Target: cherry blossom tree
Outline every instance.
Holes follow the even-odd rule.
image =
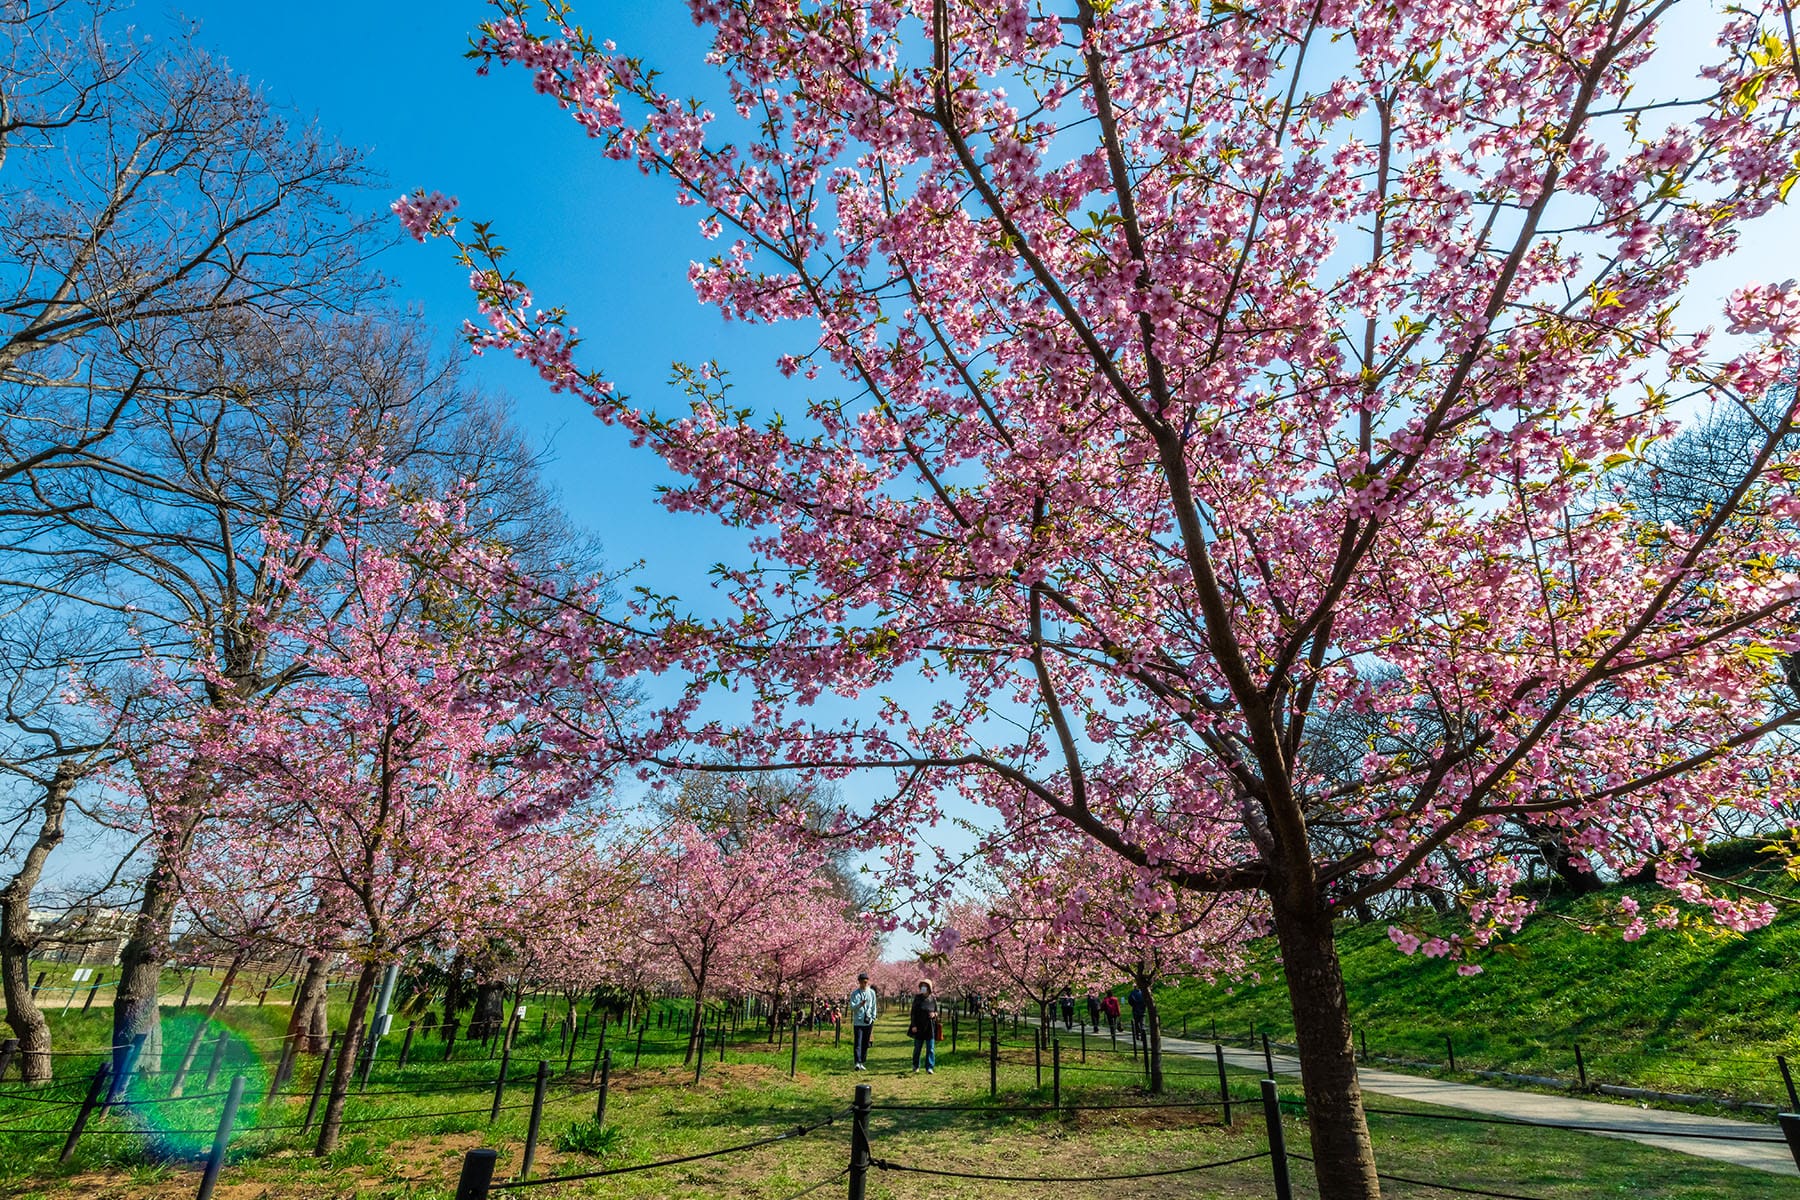
[[[1014,885],[1001,901],[1006,907],[1046,919],[1064,953],[1086,964],[1089,978],[1110,972],[1129,980],[1145,997],[1144,1037],[1152,1092],[1160,1094],[1164,1087],[1161,1032],[1156,990],[1165,983],[1197,978],[1211,981],[1245,973],[1246,941],[1267,931],[1263,911],[1251,896],[1229,893],[1201,893],[1175,887],[1159,873],[1114,856],[1095,855],[1075,838],[1068,838],[1060,855],[1036,860],[1032,871],[1013,870]]]
[[[533,594],[497,550],[471,539],[453,506],[399,505],[387,476],[371,471],[314,485],[364,490],[363,510],[404,509],[415,531],[410,538],[366,540],[354,524],[335,522],[329,540],[298,555],[305,574],[282,580],[295,596],[267,620],[263,635],[291,650],[303,676],[261,703],[187,711],[162,739],[143,739],[136,770],[154,809],[166,803],[187,845],[181,881],[191,906],[307,952],[329,947],[346,953],[358,971],[318,1143],[319,1154],[333,1149],[363,1024],[381,967],[428,941],[478,936],[502,914],[525,908],[591,847],[599,779],[585,753],[560,749],[547,704],[592,666],[568,657],[573,641],[555,613],[522,605]],[[216,799],[207,819],[194,825],[189,802],[199,771]]]
[[[810,890],[781,897],[768,924],[740,965],[739,976],[746,990],[768,998],[772,1011],[779,1011],[785,1001],[794,1003],[835,989],[872,957],[875,950],[875,932],[852,911],[838,892],[835,878],[824,872],[814,877]]]
[[[638,753],[677,768],[723,751],[743,769],[892,772],[894,791],[854,828],[889,844],[904,882],[912,834],[953,794],[981,801],[1026,845],[1052,814],[1107,850],[1193,893],[1264,896],[1288,977],[1321,1197],[1379,1196],[1332,929],[1338,911],[1398,889],[1438,888],[1449,859],[1476,879],[1467,935],[1428,948],[1465,961],[1527,916],[1515,859],[1490,851],[1528,822],[1609,868],[1655,867],[1681,900],[1736,928],[1768,919],[1765,905],[1694,877],[1694,855],[1723,807],[1769,813],[1795,793],[1794,763],[1769,738],[1800,718],[1777,661],[1795,649],[1794,456],[1771,429],[1705,513],[1652,522],[1631,503],[1622,471],[1668,434],[1690,396],[1747,404],[1777,377],[1800,335],[1800,293],[1790,283],[1734,291],[1724,339],[1685,300],[1700,267],[1724,258],[1794,184],[1800,59],[1785,6],[1757,0],[1679,27],[1694,86],[1648,66],[1676,6],[1669,0],[1608,0],[1573,6],[1295,0],[1211,7],[1146,0],[699,3],[724,114],[664,91],[651,65],[587,34],[560,2],[539,22],[525,0],[501,0],[475,46],[481,67],[515,64],[609,156],[665,178],[720,248],[688,269],[696,294],[728,317],[794,329],[782,367],[808,396],[762,417],[730,403],[715,368],[688,370],[689,409],[673,417],[634,406],[578,355],[575,330],[512,274],[485,225],[459,244],[479,297],[475,346],[512,351],[689,479],[663,502],[750,530],[755,563],[722,576],[736,612],[711,625],[653,597],[638,608],[643,664],[693,673],[686,702],[646,729]],[[1380,729],[1348,779],[1313,767],[1311,727],[1352,713]],[[821,698],[895,693],[896,682],[934,690],[929,709],[885,698],[871,716],[821,717]],[[449,199],[416,195],[395,205],[409,230],[460,237]],[[721,680],[756,695],[753,733],[694,707]]]
[[[685,1062],[703,1047],[703,1005],[707,999],[731,990],[751,987],[777,969],[790,972],[809,966],[809,956],[791,945],[787,923],[832,902],[832,883],[815,852],[774,826],[747,833],[727,852],[717,837],[689,823],[675,823],[648,845],[640,867],[642,884],[633,899],[631,916],[640,942],[668,962],[695,1000]]]

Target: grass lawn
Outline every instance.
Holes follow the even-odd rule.
[[[1267,1134],[1251,1077],[1234,1076],[1238,1120],[1226,1129],[1214,1107],[1123,1108],[1049,1114],[1051,1068],[1046,1053],[1043,1091],[1036,1088],[1029,1032],[1004,1036],[998,1098],[989,1100],[986,1054],[976,1052],[964,1022],[957,1054],[944,1053],[936,1075],[912,1074],[902,1019],[889,1016],[878,1026],[869,1073],[850,1072],[848,1039],[834,1046],[831,1031],[803,1035],[796,1079],[788,1079],[789,1048],[768,1046],[760,1031],[745,1030],[728,1043],[726,1064],[709,1061],[698,1085],[679,1063],[679,1032],[651,1028],[642,1065],[630,1067],[635,1041],[614,1036],[615,1071],[602,1154],[558,1148],[557,1142],[592,1119],[595,1095],[586,1083],[593,1037],[578,1052],[573,1078],[551,1084],[534,1178],[636,1164],[731,1146],[836,1116],[831,1126],[755,1150],[644,1173],[530,1189],[542,1196],[723,1197],[781,1200],[844,1171],[849,1155],[848,1109],[856,1083],[869,1083],[876,1107],[870,1125],[873,1155],[886,1163],[981,1175],[1100,1175],[1159,1170],[1261,1153]],[[284,1009],[231,1009],[234,1048],[225,1072],[245,1072],[250,1093],[218,1195],[235,1200],[271,1197],[449,1198],[465,1150],[482,1145],[499,1149],[501,1178],[518,1170],[536,1059],[545,1054],[561,1069],[554,1024],[543,1043],[529,1018],[513,1063],[505,1110],[490,1127],[487,1114],[497,1062],[471,1044],[446,1064],[439,1041],[420,1042],[406,1071],[393,1070],[397,1042],[386,1043],[367,1093],[350,1096],[344,1140],[334,1155],[318,1160],[296,1130],[308,1098],[312,1065],[282,1099],[263,1101],[275,1045],[257,1040],[279,1032]],[[1376,1117],[1374,1134],[1383,1169],[1393,1174],[1565,1200],[1610,1195],[1665,1200],[1758,1200],[1792,1196],[1794,1182],[1627,1143],[1570,1133]],[[191,1196],[221,1101],[206,1095],[171,1109],[142,1107],[96,1119],[68,1167],[55,1163],[73,1108],[0,1098],[0,1128],[49,1130],[48,1138],[0,1132],[0,1192],[9,1196],[117,1200]],[[1266,1158],[1201,1173],[1130,1181],[1037,1184],[984,1181],[880,1169],[871,1173],[869,1196],[884,1198],[1042,1196],[1067,1200],[1184,1195],[1265,1200],[1272,1192]],[[1072,1039],[1065,1041],[1065,1102],[1120,1105],[1141,1102],[1131,1061],[1090,1038],[1086,1069]],[[1218,1098],[1212,1064],[1180,1061],[1167,1100],[1207,1104]],[[80,1066],[45,1094],[49,1099],[78,1100],[87,1070]],[[1305,1125],[1290,1116],[1285,1125],[1290,1150],[1306,1153]],[[1448,1198],[1452,1192],[1394,1184],[1394,1196]],[[177,1014],[169,1013],[170,1066],[184,1045]],[[1308,1165],[1293,1163],[1297,1195],[1314,1195]],[[968,1111],[916,1111],[883,1105],[967,1105]],[[837,1179],[812,1195],[840,1196],[845,1182]],[[80,1031],[59,1026],[65,1045]],[[162,1130],[152,1139],[128,1130]]]

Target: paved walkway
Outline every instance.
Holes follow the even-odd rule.
[[[1493,1088],[1364,1067],[1358,1073],[1365,1092],[1513,1120],[1596,1127],[1594,1133],[1699,1157],[1788,1176],[1800,1175],[1793,1155],[1777,1127],[1724,1118],[1627,1106],[1564,1096]],[[1213,1058],[1212,1044],[1164,1036],[1164,1052]],[[1237,1050],[1225,1048],[1227,1064],[1262,1072],[1265,1063],[1261,1051]],[[1299,1076],[1296,1058],[1275,1054],[1272,1061],[1278,1075]],[[1682,1137],[1676,1134],[1704,1134],[1712,1138]]]

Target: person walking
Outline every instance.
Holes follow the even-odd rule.
[[[1090,987],[1087,992],[1086,1001],[1088,1013],[1088,1025],[1097,1033],[1100,1027],[1101,1006],[1095,989]]]
[[[933,993],[930,980],[920,979],[917,994],[912,999],[909,1017],[909,1033],[913,1040],[913,1073],[918,1073],[922,1056],[927,1075],[934,1074],[935,1060],[935,1043],[939,1035],[938,1005]]]
[[[863,1071],[867,1069],[866,1060],[872,1033],[872,1025],[877,1016],[878,1000],[876,991],[870,983],[868,974],[864,972],[858,974],[858,988],[850,994],[848,1004],[853,1026],[853,1060],[854,1070]]]
[[[1064,1025],[1066,1030],[1072,1030],[1075,1010],[1075,1003],[1071,989],[1065,986],[1059,999],[1059,1004]]]
[[[1141,987],[1135,985],[1128,995],[1128,1003],[1131,1009],[1133,1038],[1140,1041],[1146,1040],[1146,1032],[1144,1020],[1148,997]]]
[[[1102,1008],[1106,1016],[1109,1030],[1112,1034],[1116,1035],[1118,1028],[1120,1013],[1120,1007],[1117,997],[1109,993],[1102,1002]]]

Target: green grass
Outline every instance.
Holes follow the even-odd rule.
[[[1453,1037],[1459,1067],[1575,1077],[1574,1045],[1580,1043],[1590,1081],[1787,1105],[1774,1056],[1786,1053],[1800,1072],[1800,909],[1789,907],[1767,928],[1740,937],[1653,930],[1633,944],[1613,933],[1584,931],[1621,892],[1550,905],[1496,953],[1482,959],[1483,975],[1464,978],[1443,961],[1399,954],[1387,936],[1387,922],[1343,928],[1338,938],[1354,1024],[1373,1055],[1436,1063],[1447,1060],[1445,1036]],[[1158,996],[1164,1031],[1210,1037],[1215,1020],[1220,1036],[1241,1041],[1254,1032],[1291,1042],[1292,1024],[1282,971],[1267,943],[1258,956],[1260,979],[1231,986],[1182,985]],[[1659,897],[1638,891],[1646,906]]]
[[[593,1038],[578,1052],[574,1077],[551,1086],[537,1157],[538,1177],[635,1164],[731,1146],[838,1114],[834,1125],[759,1149],[661,1170],[548,1188],[548,1196],[782,1199],[841,1172],[849,1161],[847,1109],[857,1083],[871,1084],[877,1109],[870,1124],[874,1154],[887,1162],[990,1175],[1093,1175],[1157,1169],[1255,1154],[1267,1144],[1260,1108],[1246,1102],[1229,1129],[1207,1107],[1045,1113],[1052,1074],[1048,1053],[1038,1090],[1029,1033],[1005,1038],[998,1097],[989,1099],[986,1055],[975,1052],[966,1022],[935,1076],[912,1075],[902,1021],[891,1017],[878,1028],[868,1074],[850,1072],[848,1039],[834,1046],[831,1031],[803,1035],[796,1079],[788,1079],[789,1048],[768,1045],[761,1030],[746,1029],[730,1041],[725,1065],[709,1060],[698,1085],[679,1061],[681,1031],[652,1029],[643,1063],[632,1069],[634,1039],[617,1041],[605,1139],[592,1138],[595,1093],[585,1085]],[[273,1055],[247,1039],[229,1067],[251,1077],[249,1101],[222,1184],[226,1194],[448,1200],[464,1152],[479,1145],[499,1149],[502,1177],[518,1170],[527,1117],[531,1074],[540,1055],[561,1066],[554,1023],[543,1042],[528,1019],[501,1117],[490,1127],[486,1113],[495,1063],[474,1045],[446,1064],[439,1041],[420,1042],[406,1071],[395,1070],[396,1043],[387,1043],[367,1094],[352,1093],[345,1114],[353,1122],[386,1115],[400,1120],[348,1125],[340,1147],[325,1160],[310,1155],[310,1139],[272,1128],[301,1119],[312,1073],[307,1066],[287,1099],[263,1100]],[[1384,1171],[1448,1182],[1470,1182],[1556,1200],[1614,1194],[1661,1200],[1766,1200],[1791,1194],[1793,1181],[1585,1135],[1444,1123],[1379,1117],[1372,1130]],[[197,1155],[219,1110],[217,1098],[192,1100],[164,1123],[202,1132],[170,1138],[164,1163],[138,1137],[98,1136],[128,1127],[130,1116],[106,1116],[66,1169],[54,1163],[58,1145],[0,1133],[0,1193],[44,1200],[142,1200],[193,1195]],[[1035,1195],[1115,1200],[1171,1194],[1263,1200],[1271,1193],[1267,1161],[1255,1160],[1190,1177],[1038,1187],[876,1171],[868,1193],[877,1200]],[[1065,1040],[1064,1098],[1072,1104],[1141,1101],[1130,1058],[1089,1039],[1085,1065],[1076,1038]],[[1211,1102],[1218,1086],[1210,1061],[1172,1061],[1170,1100]],[[64,1130],[70,1110],[0,1100],[0,1129],[24,1122]],[[474,1089],[381,1095],[472,1077]],[[969,1105],[969,1112],[892,1110],[880,1104]],[[1305,1126],[1290,1118],[1285,1127],[1291,1149],[1306,1152]],[[230,1013],[280,1028],[281,1009]],[[1294,1163],[1298,1195],[1315,1194],[1305,1162]],[[1449,1198],[1450,1193],[1396,1186],[1397,1195]],[[1237,1075],[1239,1098],[1254,1094],[1253,1081]],[[841,1180],[813,1194],[840,1195]],[[435,1116],[452,1109],[477,1109],[473,1115]],[[51,1095],[79,1090],[79,1076]]]

